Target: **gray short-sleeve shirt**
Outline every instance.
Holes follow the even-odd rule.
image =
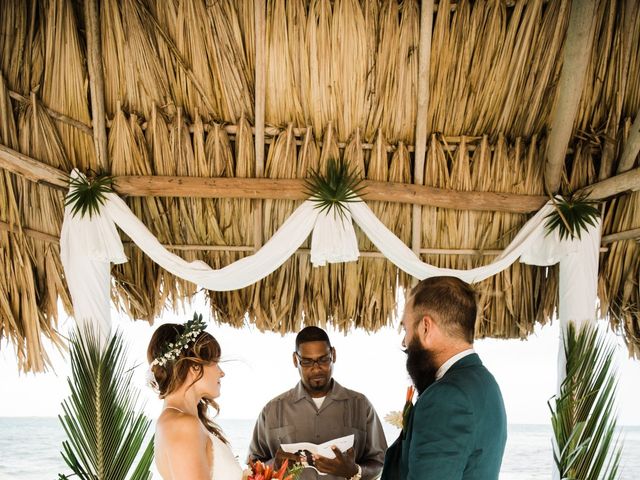
[[[311,397],[300,383],[295,387],[271,400],[263,409],[255,425],[252,439],[249,449],[249,457],[257,460],[268,461],[274,458],[281,443],[309,442],[318,444],[350,434],[355,434],[354,446],[356,463],[361,466],[363,480],[375,478],[381,471],[387,445],[380,421],[372,405],[363,394],[345,388],[332,379],[332,386],[320,408],[317,408]],[[328,480],[336,480],[340,478],[332,475],[318,476],[314,469],[305,469],[299,480],[317,479]]]

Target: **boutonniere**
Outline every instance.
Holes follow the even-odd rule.
[[[410,413],[414,405],[413,400],[414,392],[415,390],[413,386],[409,386],[407,390],[406,399],[402,414],[402,429],[403,433],[406,432],[407,427],[409,421]]]
[[[413,398],[415,390],[413,386],[409,386],[406,393],[406,397],[405,404],[402,411],[393,411],[389,413],[385,416],[385,421],[395,426],[399,429],[402,429],[402,432],[405,433],[407,428],[411,411],[413,407]]]

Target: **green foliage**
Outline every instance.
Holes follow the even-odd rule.
[[[155,359],[152,365],[157,364],[163,366],[168,362],[174,361],[189,344],[194,341],[197,337],[206,327],[206,323],[203,319],[202,314],[194,313],[193,318],[184,324],[184,331],[178,337],[175,342],[168,343],[162,346],[161,354]]]
[[[304,470],[305,468],[303,465],[299,464],[295,464],[287,469],[285,476],[285,478],[291,476],[293,480],[297,480],[300,476]]]
[[[69,188],[69,193],[65,201],[65,205],[71,205],[73,217],[79,212],[83,218],[87,212],[91,218],[93,214],[99,214],[100,208],[106,201],[106,194],[114,191],[113,188],[114,178],[104,173],[89,171],[86,176],[80,176],[70,179]]]
[[[63,414],[59,417],[68,438],[64,442],[62,455],[67,465],[80,480],[148,480],[152,477],[149,470],[153,457],[153,439],[141,450],[151,422],[144,414],[137,411],[138,392],[131,384],[132,370],[125,368],[126,354],[120,334],[115,334],[103,350],[92,331],[85,331],[81,334],[75,332],[70,338],[70,357],[72,372],[68,382],[72,394],[62,404]],[[60,479],[68,478],[64,475],[58,475]],[[133,467],[138,456],[138,464]]]
[[[598,202],[586,199],[586,193],[570,196],[568,199],[558,196],[553,199],[555,210],[548,215],[546,225],[547,235],[557,229],[561,240],[576,238],[580,239],[583,232],[587,231],[589,225],[594,226],[597,220],[600,216],[600,212],[597,207]]]
[[[554,447],[554,459],[562,479],[571,480],[595,479],[612,480],[617,478],[622,444],[615,434],[617,418],[615,408],[617,381],[614,363],[615,347],[603,336],[598,334],[596,326],[586,326],[577,333],[574,324],[570,323],[566,333],[565,344],[566,366],[567,375],[561,386],[560,394],[555,400],[555,406],[549,405],[552,415],[551,419],[556,443]]]
[[[342,217],[347,213],[347,203],[357,201],[364,188],[361,177],[357,171],[350,169],[346,162],[342,159],[338,161],[334,159],[329,159],[327,165],[326,174],[324,175],[318,170],[310,170],[309,177],[305,182],[306,192],[310,197],[311,201],[315,202],[316,206],[322,212],[327,211],[328,214],[333,210]]]

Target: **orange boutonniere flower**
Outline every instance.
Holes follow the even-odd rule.
[[[405,404],[402,413],[402,429],[403,433],[406,432],[406,427],[407,429],[410,413],[413,407],[413,398],[415,390],[413,386],[409,386],[407,390]]]
[[[402,411],[394,411],[389,413],[385,416],[385,420],[389,423],[395,426],[399,429],[403,429],[402,430],[403,435],[406,431],[406,429],[408,424],[410,412],[413,407],[413,398],[415,390],[413,386],[409,386],[407,390],[406,395],[405,404]]]

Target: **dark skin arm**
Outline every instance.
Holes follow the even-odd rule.
[[[355,461],[355,453],[352,448],[343,453],[336,446],[332,446],[332,450],[336,456],[333,459],[321,456],[314,456],[315,466],[320,472],[342,477],[348,479],[355,475],[358,471]]]

